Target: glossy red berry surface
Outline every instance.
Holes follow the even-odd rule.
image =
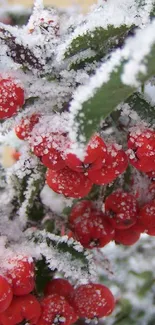
[[[79,206],[79,214],[78,211],[78,207],[75,206],[71,212],[69,223],[70,227],[73,231],[76,239],[86,248],[103,247],[108,243],[114,238],[114,229],[111,224],[107,221],[104,215],[91,207],[91,205],[89,205],[88,201],[84,201],[83,205],[81,202],[77,203],[77,206]],[[84,210],[84,206],[85,204],[85,208]]]
[[[64,297],[60,296],[56,294],[52,294],[48,296],[47,296],[42,300],[41,304],[42,310],[42,314],[40,319],[38,323],[38,325],[49,325],[57,323],[59,324],[66,325],[70,325],[75,323],[75,322],[78,318],[73,308],[69,304]]]
[[[33,291],[35,285],[34,272],[34,264],[32,260],[27,257],[24,257],[18,256],[9,260],[9,268],[7,271],[7,276],[11,281],[12,288],[13,292],[13,294],[18,296],[25,295]]]
[[[110,145],[106,148],[108,149],[106,158],[103,162],[103,165],[101,169],[97,170],[89,170],[88,172],[88,176],[92,181],[92,182],[96,184],[101,185],[107,184],[111,182],[115,179],[126,170],[128,164],[128,160],[126,155],[124,151],[117,145]]]
[[[113,192],[111,195],[106,198],[105,203],[105,211],[109,221],[113,226],[114,228],[119,229],[125,229],[129,228],[136,223],[138,214],[138,205],[136,200],[134,196],[128,193],[120,191],[116,191],[118,192]]]
[[[149,228],[154,228],[155,226],[155,202],[154,200],[150,202],[149,203],[144,205],[140,210],[139,215],[139,219],[142,224],[148,229]]]
[[[92,201],[88,200],[83,200],[81,201],[80,201],[73,206],[71,210],[69,219],[70,223],[70,227],[73,231],[76,227],[76,225],[79,221],[77,220],[82,217],[83,218],[88,218],[91,214],[93,210],[94,212],[94,206]]]
[[[63,169],[65,166],[65,162],[60,152],[53,148],[52,148],[48,150],[48,153],[42,156],[41,160],[44,165],[50,169],[57,170]]]
[[[73,305],[79,317],[85,317],[89,319],[91,319],[96,318],[94,317],[100,318],[104,316],[107,316],[112,313],[113,310],[115,306],[115,300],[113,295],[109,289],[105,286],[100,284],[95,284],[91,283],[93,284],[88,284],[79,286],[74,292],[73,299]]]
[[[103,163],[103,160],[106,155],[106,146],[104,142],[100,136],[96,134],[90,139],[90,140],[87,146],[86,151],[86,155],[83,161],[78,158],[75,154],[69,153],[66,155],[65,162],[68,167],[78,172],[84,172],[88,170],[96,170],[101,168]]]
[[[30,294],[19,297],[15,297],[14,295],[12,302],[6,311],[0,314],[0,324],[3,325],[14,325],[18,324],[23,321],[27,321],[28,323],[33,325],[37,324],[38,321],[41,315],[41,308],[40,304],[36,298],[36,297]]]
[[[73,286],[65,279],[60,278],[56,278],[47,283],[46,288],[45,286],[45,291],[44,291],[46,295],[55,294],[59,294],[57,295],[62,296],[66,298],[67,299],[74,290]]]
[[[40,115],[36,114],[31,115],[33,116],[27,117],[21,120],[19,124],[15,127],[15,132],[18,138],[22,140],[26,140],[30,135],[35,124],[37,124],[39,121],[39,116]]]
[[[5,311],[9,306],[12,300],[13,296],[13,294],[11,286],[6,278],[1,275],[0,276],[0,313]]]
[[[122,244],[128,246],[134,245],[140,238],[141,232],[141,228],[135,224],[131,227],[127,229],[116,229],[115,232],[115,236],[114,241],[115,239],[116,243]]]
[[[18,110],[19,108],[23,106],[24,102],[24,91],[22,87],[14,80],[10,78],[4,79],[0,76],[0,119],[8,118],[15,114]]]
[[[72,170],[67,167],[63,169],[58,171],[51,170],[53,169],[48,169],[46,176],[46,180],[49,187],[51,187],[53,191],[57,193],[62,194],[68,197],[77,198],[81,198],[87,195],[90,191],[92,187],[93,183],[82,173],[78,173]]]
[[[142,130],[144,131],[137,130],[133,132],[129,135],[128,142],[128,148],[132,150],[130,151],[129,152],[129,158],[130,162],[133,166],[141,171],[146,172],[150,172],[155,170],[155,133],[153,130],[149,129]]]

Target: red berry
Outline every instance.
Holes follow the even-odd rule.
[[[39,121],[39,117],[41,117],[37,114],[33,114],[32,116],[24,118],[20,121],[20,124],[15,127],[15,132],[18,138],[22,140],[26,140],[30,135],[35,124],[37,124]]]
[[[62,194],[68,197],[79,198],[81,198],[87,195],[90,191],[92,187],[93,183],[82,173],[78,173],[72,170],[67,167],[64,168],[64,169],[57,171],[49,169],[48,170],[46,176],[47,183],[51,189],[57,193]]]
[[[78,172],[84,172],[88,170],[96,170],[101,168],[103,163],[103,160],[106,155],[106,146],[104,142],[101,137],[96,134],[94,135],[93,135],[88,144],[86,150],[86,155],[83,161],[78,158],[75,154],[69,153],[66,155],[65,162],[68,167]]]
[[[67,280],[59,278],[56,278],[47,283],[47,284],[45,288],[45,293],[46,295],[57,294],[66,298],[66,299],[70,297],[70,295],[74,290],[73,286],[70,284]]]
[[[139,130],[129,135],[128,144],[128,148],[132,150],[128,152],[130,162],[133,166],[141,171],[146,172],[150,172],[154,170],[155,170],[155,132],[150,129],[145,129],[147,130],[141,131]]]
[[[33,152],[37,157],[41,157],[48,152],[49,148],[48,147],[48,141],[46,137],[38,136],[37,139],[34,140],[33,145],[31,144],[30,143],[31,147],[31,148]],[[32,138],[31,139],[32,141]]]
[[[146,229],[150,228],[154,228],[155,226],[155,201],[152,201],[148,203],[143,206],[140,210],[139,215],[139,219],[142,224],[146,227]]]
[[[13,294],[19,296],[25,295],[33,291],[35,285],[34,272],[34,263],[27,257],[16,256],[16,257],[9,260],[9,268],[7,271],[7,276],[10,280],[11,278]]]
[[[89,170],[88,172],[88,176],[92,181],[94,183],[100,185],[108,184],[109,183],[116,179],[116,178],[126,170],[128,163],[127,157],[125,153],[122,149],[118,148],[117,145],[109,145],[107,149],[108,149],[107,155],[105,160],[101,169],[97,170]]]
[[[59,170],[64,168],[65,166],[65,162],[62,157],[60,152],[53,148],[52,148],[50,149],[49,149],[47,154],[42,156],[41,160],[44,165],[49,168],[55,170]]]
[[[20,323],[21,322],[26,320],[28,322],[33,325],[33,324],[37,324],[38,321],[41,314],[41,309],[40,305],[35,296],[29,294],[21,297],[13,297],[12,303],[11,304],[6,311],[0,314],[0,324],[3,325],[15,325]]]
[[[83,206],[82,208],[80,202],[76,204],[79,206],[79,214],[78,211],[78,206],[77,208],[73,207],[70,218],[69,223],[70,223],[70,227],[73,231],[76,238],[85,248],[89,248],[91,249],[95,247],[103,247],[108,243],[114,238],[114,230],[113,228],[108,221],[107,221],[102,213],[94,210],[90,205],[86,204],[87,201],[84,201]],[[84,208],[84,203],[85,205],[85,211]],[[74,213],[75,210],[75,215]]]
[[[36,156],[41,157],[45,155],[48,155],[50,150],[53,149],[60,153],[63,159],[63,153],[68,143],[68,139],[65,133],[56,133],[48,132],[48,130],[47,129],[47,133],[44,127],[42,132],[42,125],[38,124],[33,130],[33,132],[29,140],[30,146],[32,150]]]
[[[155,179],[155,171],[151,171],[146,173],[149,178]]]
[[[70,227],[73,231],[75,228],[79,217],[84,217],[90,215],[91,213],[94,209],[92,201],[86,200],[82,200],[84,201],[80,201],[73,206],[71,211],[69,219],[70,219]]]
[[[138,209],[138,205],[134,196],[128,193],[127,193],[119,191],[112,193],[111,195],[106,198],[105,205],[105,211],[109,221],[113,226],[114,228],[119,229],[125,229],[129,228],[136,223],[137,219]]]
[[[0,313],[4,312],[9,306],[12,300],[13,295],[11,286],[10,285],[6,279],[2,276],[0,274]]]
[[[115,306],[115,300],[113,295],[109,289],[105,286],[100,284],[95,284],[91,283],[91,284],[82,285],[75,289],[73,297],[73,305],[79,317],[85,317],[89,319],[91,319],[96,318],[94,317],[100,318],[104,316],[107,316],[112,313],[113,310]]]
[[[152,228],[146,229],[145,228],[145,232],[147,235],[154,236],[155,236],[155,227]]]
[[[47,296],[43,299],[41,304],[42,308],[42,314],[40,319],[38,323],[38,325],[49,325],[59,323],[57,324],[68,325],[74,324],[74,323],[77,319],[78,318],[74,310],[69,304],[64,297],[60,296],[56,294],[52,294],[48,296]]]
[[[2,79],[2,77],[0,77],[0,119],[8,118],[10,117],[17,112],[19,108],[23,106],[24,102],[24,91],[18,83],[16,83],[16,81],[10,78],[6,79]]]
[[[141,232],[139,226],[137,228],[137,225],[133,225],[133,226],[127,229],[117,229],[115,232],[115,236],[114,240],[118,243],[129,246],[133,245],[139,240]]]

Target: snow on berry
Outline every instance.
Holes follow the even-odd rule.
[[[111,195],[106,198],[105,203],[105,211],[109,221],[113,226],[114,228],[119,229],[125,229],[129,228],[136,223],[138,214],[138,205],[135,197],[132,195],[128,193],[120,191],[116,191],[118,192],[113,192]]]
[[[19,255],[6,261],[6,269],[7,267],[6,275],[8,279],[10,279],[12,287],[13,293],[15,295],[20,296],[25,295],[33,291],[35,285],[34,270],[34,264],[31,258]]]
[[[80,202],[76,204],[77,206],[78,207],[74,206],[69,219],[70,228],[72,229],[77,240],[86,248],[103,247],[111,241],[114,237],[114,229],[111,225],[106,219],[104,215],[99,211],[92,208],[91,204],[87,203],[85,200],[83,204]]]
[[[74,290],[73,286],[65,279],[60,278],[56,278],[48,282],[46,286],[44,291],[45,295],[56,294],[57,294],[66,298],[66,300],[68,299],[73,292]]]
[[[19,297],[14,296],[12,302],[8,308],[7,310],[0,314],[0,323],[3,325],[15,325],[21,323],[22,321],[26,321],[30,324],[33,325],[37,324],[38,321],[41,315],[41,308],[40,304],[35,296],[34,296],[30,294]]]
[[[24,103],[24,91],[20,84],[16,81],[9,77],[3,78],[1,75],[0,77],[0,119],[3,119],[8,118],[17,113],[18,109],[22,107]]]
[[[101,284],[97,284],[89,283],[91,284],[82,285],[75,289],[73,297],[73,305],[79,317],[82,317],[90,319],[96,318],[100,318],[108,315],[111,314],[115,306],[115,300],[113,295],[111,291],[105,286]]]
[[[57,170],[63,169],[66,165],[64,159],[63,159],[61,154],[58,150],[54,148],[51,148],[49,149],[47,154],[42,155],[41,160],[44,165],[50,169]]]
[[[13,294],[11,286],[7,280],[4,276],[0,275],[0,313],[4,312],[9,306],[12,300]]]
[[[29,137],[34,126],[36,124],[39,122],[39,115],[37,114],[33,114],[33,115],[29,117],[29,116],[25,118],[23,118],[20,122],[15,128],[15,132],[18,138],[22,140],[26,140]]]
[[[66,166],[64,169],[56,171],[54,170],[49,169],[47,170],[46,179],[48,186],[52,188],[52,190],[65,196],[75,198],[81,198],[85,196],[89,193],[91,189],[93,184],[91,180],[86,176],[82,173],[79,173],[70,169]]]
[[[155,171],[155,133],[153,130],[149,129],[139,130],[141,129],[134,128],[129,135],[128,142],[128,148],[129,148],[128,152],[129,160],[132,165],[139,170],[143,172],[150,172]]]
[[[83,160],[80,160],[75,154],[71,153],[67,153],[65,158],[65,162],[68,167],[78,172],[84,172],[88,170],[96,170],[101,169],[103,162],[103,161],[106,156],[106,146],[104,142],[101,137],[97,134],[96,134],[94,135],[93,135],[88,144],[86,148],[85,156]]]
[[[114,144],[112,145],[108,145],[107,148],[107,155],[103,162],[103,165],[101,169],[97,170],[89,170],[88,172],[88,176],[92,181],[94,183],[100,185],[108,184],[114,180],[126,170],[128,164],[128,160],[126,155],[124,151],[118,145]]]
[[[57,323],[61,323],[63,325],[69,325],[74,324],[78,317],[72,306],[70,305],[69,304],[63,296],[59,296],[58,294],[51,294],[42,299],[41,304],[42,310],[42,314],[40,319],[38,323],[38,325],[49,325]]]

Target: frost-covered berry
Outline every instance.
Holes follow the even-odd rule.
[[[131,150],[128,150],[129,161],[134,167],[143,172],[150,172],[155,170],[155,132],[150,129],[146,129],[142,131],[136,130],[131,133],[130,134],[128,140],[128,148]]]
[[[41,309],[40,304],[36,298],[36,297],[30,294],[19,297],[14,296],[12,301],[10,305],[7,310],[0,314],[0,324],[3,325],[15,325],[21,323],[22,321],[26,321],[30,324],[34,325],[37,324],[41,314]]]
[[[92,182],[96,184],[101,185],[107,184],[111,182],[115,179],[126,170],[128,164],[128,160],[126,155],[124,151],[117,145],[108,145],[106,159],[104,159],[103,165],[101,169],[95,170],[89,170],[88,172],[88,176],[92,181]]]
[[[57,193],[62,194],[65,196],[75,198],[81,198],[87,195],[90,191],[92,187],[93,183],[89,180],[87,176],[86,177],[83,173],[79,173],[75,171],[74,171],[67,167],[64,168],[64,169],[56,171],[51,169],[48,169],[46,176],[47,183],[50,188]]]
[[[42,124],[38,123],[33,129],[33,131],[30,138],[29,139],[29,143],[32,151],[35,155],[39,157],[43,157],[44,156],[46,163],[48,159],[48,164],[50,163],[52,159],[50,157],[51,154],[56,152],[57,151],[61,156],[63,158],[64,151],[68,143],[68,139],[66,135],[66,133],[54,132],[47,131],[45,125],[42,132]]]
[[[74,324],[78,317],[74,310],[72,306],[69,305],[69,304],[64,297],[60,296],[57,294],[50,294],[52,295],[47,296],[42,300],[41,304],[42,310],[42,314],[40,319],[38,323],[38,325],[47,325],[56,324],[69,325]]]
[[[85,318],[92,319],[96,317],[99,318],[106,316],[107,316],[113,312],[115,305],[115,300],[113,295],[111,291],[105,286],[101,284],[95,284],[91,283],[91,284],[82,285],[77,288],[74,292],[72,305],[73,305],[79,317],[83,317]]]
[[[24,91],[22,87],[14,80],[10,78],[4,79],[0,75],[0,119],[3,119],[8,118],[15,114],[18,110],[18,109],[22,107],[24,103]]]
[[[0,276],[0,313],[4,312],[9,306],[12,300],[13,294],[11,286],[7,280],[6,278],[1,275]]]
[[[42,156],[41,159],[42,163],[47,167],[54,170],[58,170],[63,169],[66,165],[64,159],[62,157],[61,153],[57,150],[54,148],[50,148],[48,151],[48,153]]]
[[[129,228],[136,223],[138,214],[138,205],[136,200],[134,196],[128,193],[120,191],[117,191],[108,196],[105,201],[105,211],[109,221],[113,226],[114,228],[119,229],[125,229]]]
[[[106,158],[106,146],[104,142],[100,136],[96,134],[94,135],[93,135],[88,144],[86,149],[86,153],[85,157],[83,161],[78,158],[75,154],[71,153],[67,153],[65,160],[66,165],[73,170],[77,171],[78,172],[85,172],[88,170],[93,170],[91,171],[97,170],[101,168],[103,164],[103,160],[105,156]]]
[[[48,282],[46,286],[44,291],[46,295],[55,294],[59,294],[57,295],[62,296],[66,298],[66,299],[70,297],[74,290],[73,286],[65,279],[60,278],[56,278]]]
[[[13,290],[13,294],[19,296],[25,295],[33,291],[35,285],[34,270],[34,264],[32,258],[17,256],[13,258],[11,258],[8,262],[7,277],[11,280],[12,290]]]
[[[70,214],[70,227],[73,231],[75,228],[79,217],[84,216],[82,217],[86,216],[86,217],[90,215],[94,209],[93,202],[89,200],[84,200],[80,201],[73,206],[71,211]]]
[[[146,204],[140,209],[139,214],[139,221],[147,228],[145,229],[154,228],[155,226],[155,202],[154,200]]]
[[[116,229],[115,232],[115,239],[114,237],[115,242],[121,244],[129,246],[133,245],[140,239],[141,231],[141,227],[135,224],[131,227],[127,229]]]
[[[39,115],[37,114],[33,114],[33,115],[29,117],[23,118],[20,122],[15,128],[15,132],[18,138],[22,140],[26,140],[30,135],[35,124],[37,124],[39,121]]]
[[[100,212],[92,208],[91,207],[91,206],[86,204],[87,201],[83,201],[85,202],[85,209],[81,209],[81,202],[80,202],[76,204],[80,206],[78,214],[78,207],[75,206],[71,212],[70,218],[69,221],[70,228],[72,229],[76,239],[86,248],[103,247],[111,241],[114,237],[114,229],[110,223],[106,220],[104,215]],[[74,213],[75,210],[75,215]]]

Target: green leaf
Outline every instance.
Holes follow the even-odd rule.
[[[35,283],[37,294],[42,294],[47,283],[51,280],[54,273],[55,272],[52,272],[50,268],[47,267],[46,261],[44,257],[43,256],[41,260],[37,260],[35,266]]]
[[[151,105],[145,98],[143,94],[136,92],[130,96],[125,102],[126,103],[129,105],[132,110],[136,111],[140,118],[145,120],[146,121],[153,123],[153,120],[155,120],[155,106]]]
[[[74,117],[73,129],[77,131],[77,137],[78,141],[82,140],[85,144],[89,140],[91,136],[98,128],[100,124],[101,119],[105,119],[120,103],[124,101],[135,91],[136,87],[134,87],[124,84],[121,79],[121,76],[126,64],[130,61],[130,56],[128,61],[123,60],[123,54],[119,64],[117,63],[114,69],[114,65],[112,70],[116,69],[110,74],[108,82],[104,83],[98,88],[93,82],[95,78],[94,76],[90,78],[90,84],[92,80],[93,86],[94,96],[88,100],[82,103],[82,108],[76,110]],[[140,64],[145,64],[146,68],[146,73],[144,74],[140,73],[136,76],[139,82],[143,83],[155,74],[155,45],[153,45],[150,51],[149,55],[145,55],[141,60]],[[143,42],[144,41],[138,33],[137,37],[138,41],[141,41],[141,45],[144,45]],[[74,101],[71,105],[71,111],[74,110]],[[108,59],[111,63],[112,58]],[[132,62],[132,56],[130,53],[131,57]],[[99,72],[101,71],[99,67]],[[108,64],[108,61],[105,63]]]
[[[35,230],[35,232],[29,230],[27,233],[27,237],[28,241],[29,241],[35,245],[40,246],[40,252],[44,257],[49,268],[53,269],[53,264],[52,259],[54,256],[54,267],[57,271],[65,274],[66,270],[72,270],[72,277],[77,279],[79,272],[81,272],[81,276],[85,277],[90,280],[91,279],[93,270],[95,270],[93,262],[92,255],[89,251],[83,248],[80,243],[76,241],[72,238],[70,239],[65,236],[61,236],[55,235],[45,231]],[[64,269],[64,265],[67,267]],[[50,258],[51,255],[51,260]]]
[[[113,50],[114,48],[119,46],[122,42],[127,33],[133,26],[128,27],[130,26],[122,25],[121,27],[115,28],[114,26],[110,25],[106,29],[102,27],[98,27],[91,31],[87,31],[82,35],[80,35],[73,39],[71,43],[67,49],[65,53],[65,58],[67,58],[74,55],[87,49],[89,49],[93,50],[98,53],[102,53],[102,57]]]

